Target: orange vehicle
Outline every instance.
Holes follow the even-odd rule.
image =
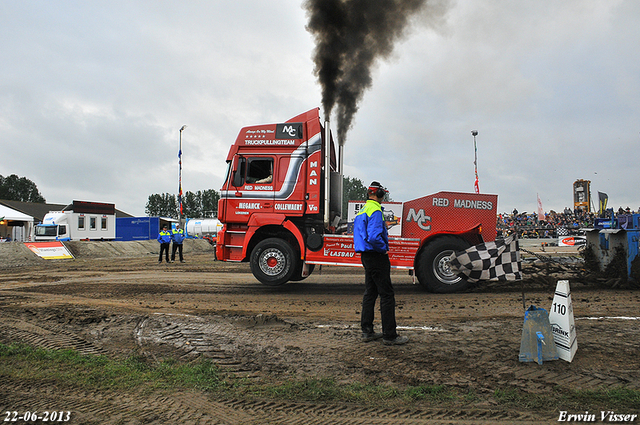
[[[275,285],[302,280],[312,273],[316,265],[361,266],[359,255],[353,249],[353,237],[346,233],[346,215],[342,211],[342,151],[337,151],[327,121],[323,125],[317,107],[282,123],[259,125],[242,128],[227,157],[228,171],[221,192],[217,215],[224,228],[218,233],[216,253],[218,259],[225,261],[249,262],[254,275],[262,284]],[[497,195],[443,191],[402,203],[400,237],[389,237],[391,267],[410,270],[424,287],[433,292],[445,293],[465,290],[470,284],[450,271],[448,258],[453,252],[484,242],[496,240]]]

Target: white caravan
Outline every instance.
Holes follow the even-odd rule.
[[[42,222],[35,227],[35,241],[91,240],[115,240],[116,226],[115,205],[111,204],[81,201],[73,201],[73,204],[61,211],[51,211],[45,215]]]

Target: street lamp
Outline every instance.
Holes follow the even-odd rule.
[[[477,166],[477,151],[476,136],[478,135],[478,131],[476,130],[472,130],[471,133],[473,137],[474,141],[474,158],[475,180],[474,185],[475,193],[479,195],[479,184]]]
[[[179,138],[179,151],[178,155],[179,159],[179,189],[178,194],[179,210],[179,224],[181,225],[183,207],[182,206],[182,187],[181,183],[182,167],[182,133],[184,129],[188,126],[184,125],[180,128],[179,133],[180,137]]]

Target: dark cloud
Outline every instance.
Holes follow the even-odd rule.
[[[343,144],[364,93],[372,84],[372,69],[377,60],[387,58],[392,52],[396,41],[405,35],[411,16],[427,6],[427,0],[308,0],[304,3],[309,19],[307,29],[314,36],[316,43],[314,58],[316,75],[322,88],[322,102],[325,114],[328,118],[337,106],[337,131],[339,142]]]

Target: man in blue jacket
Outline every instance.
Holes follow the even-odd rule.
[[[166,262],[169,263],[169,247],[171,240],[171,233],[167,230],[167,226],[165,224],[160,232],[157,239],[160,244],[159,263],[162,263],[162,259],[163,253],[165,254]]]
[[[176,224],[175,228],[172,231],[171,238],[173,243],[172,245],[172,249],[171,262],[175,261],[176,251],[177,249],[179,252],[180,263],[184,263],[183,254],[183,242],[185,238],[184,231],[181,229],[179,224]]]
[[[361,317],[362,341],[367,342],[382,338],[385,345],[401,345],[408,342],[408,337],[398,335],[396,331],[395,308],[395,297],[390,275],[390,263],[388,255],[388,233],[380,203],[388,191],[378,182],[374,181],[370,185],[367,192],[368,199],[354,219],[354,249],[361,254],[361,260],[365,270],[365,292],[363,297]],[[373,324],[375,303],[379,295],[382,327],[382,333],[374,332]]]

